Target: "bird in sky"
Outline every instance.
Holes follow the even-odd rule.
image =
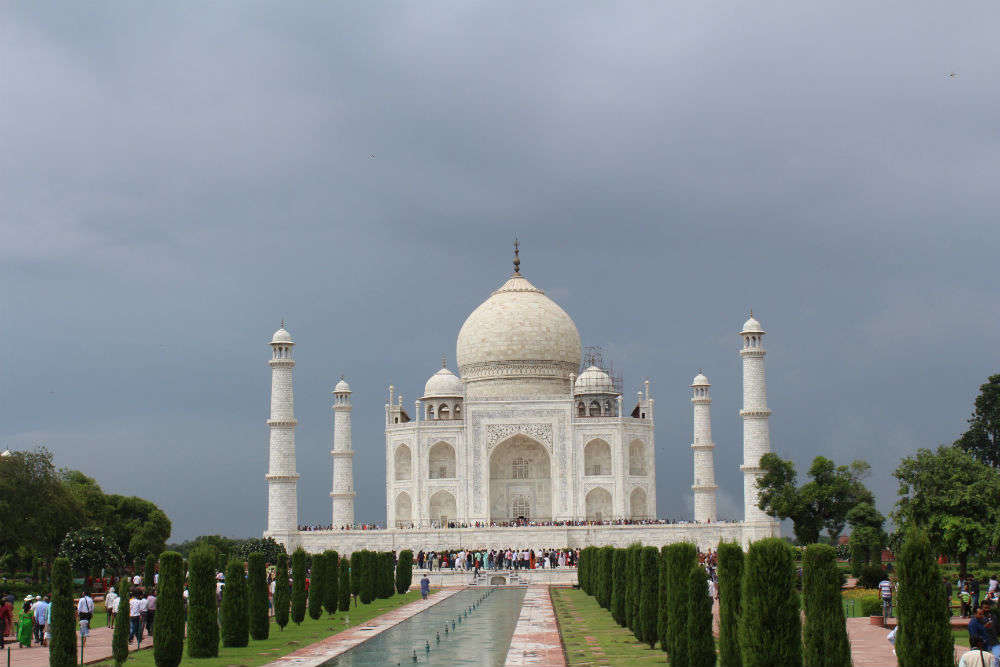
[[[949,78],[956,78],[959,76],[958,73],[954,72],[951,72],[946,75]]]

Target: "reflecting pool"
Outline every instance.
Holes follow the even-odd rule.
[[[400,666],[419,664],[445,667],[451,665],[479,665],[485,667],[498,667],[504,664],[525,592],[524,588],[465,589],[464,590],[387,630],[345,653],[325,663],[325,667]]]

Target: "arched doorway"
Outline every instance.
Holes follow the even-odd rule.
[[[609,444],[602,439],[594,439],[587,443],[584,449],[584,476],[612,475],[612,465],[611,450]]]
[[[431,496],[429,502],[429,515],[431,522],[442,527],[447,527],[449,522],[453,522],[457,520],[457,507],[455,497],[450,493],[446,491],[438,491]]]
[[[395,480],[407,480],[411,479],[412,458],[410,449],[405,443],[396,448],[394,460],[395,476]]]
[[[405,492],[401,492],[396,498],[395,507],[395,523],[397,528],[409,528],[412,522],[412,502],[409,494]]]
[[[630,495],[630,518],[635,519],[644,519],[649,518],[647,513],[646,492],[641,488],[635,488]]]
[[[613,511],[612,497],[610,492],[603,488],[598,487],[591,490],[586,496],[586,516],[588,521],[606,521],[611,519]]]
[[[429,479],[436,479],[455,478],[456,474],[456,456],[454,448],[448,443],[441,441],[432,446],[428,453]]]
[[[552,485],[549,456],[544,446],[527,436],[516,435],[497,445],[490,458],[490,517],[492,521],[503,522],[515,521],[520,518],[537,521],[549,521],[552,516],[551,489]]]

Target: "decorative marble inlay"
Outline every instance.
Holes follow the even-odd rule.
[[[521,434],[538,441],[545,445],[551,453],[553,446],[553,430],[551,424],[486,424],[487,450],[491,451],[498,443],[515,435]]]

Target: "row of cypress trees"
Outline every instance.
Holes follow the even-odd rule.
[[[802,563],[802,602],[800,606],[796,565],[790,545],[777,537],[753,542],[745,554],[736,543],[721,543],[718,548],[718,586],[720,606],[720,631],[718,641],[718,664],[712,634],[712,606],[705,569],[697,563],[697,550],[693,544],[680,543],[664,546],[656,559],[656,548],[634,545],[628,548],[590,547],[581,552],[579,574],[581,587],[611,613],[616,622],[633,630],[636,638],[653,646],[657,640],[669,656],[672,667],[783,667],[806,664],[810,667],[851,667],[851,657],[841,597],[841,579],[834,548],[816,543],[806,548]],[[914,529],[907,531],[898,561],[900,588],[896,650],[900,667],[917,667],[952,664],[953,642],[949,625],[948,603],[939,567],[926,535]]]

